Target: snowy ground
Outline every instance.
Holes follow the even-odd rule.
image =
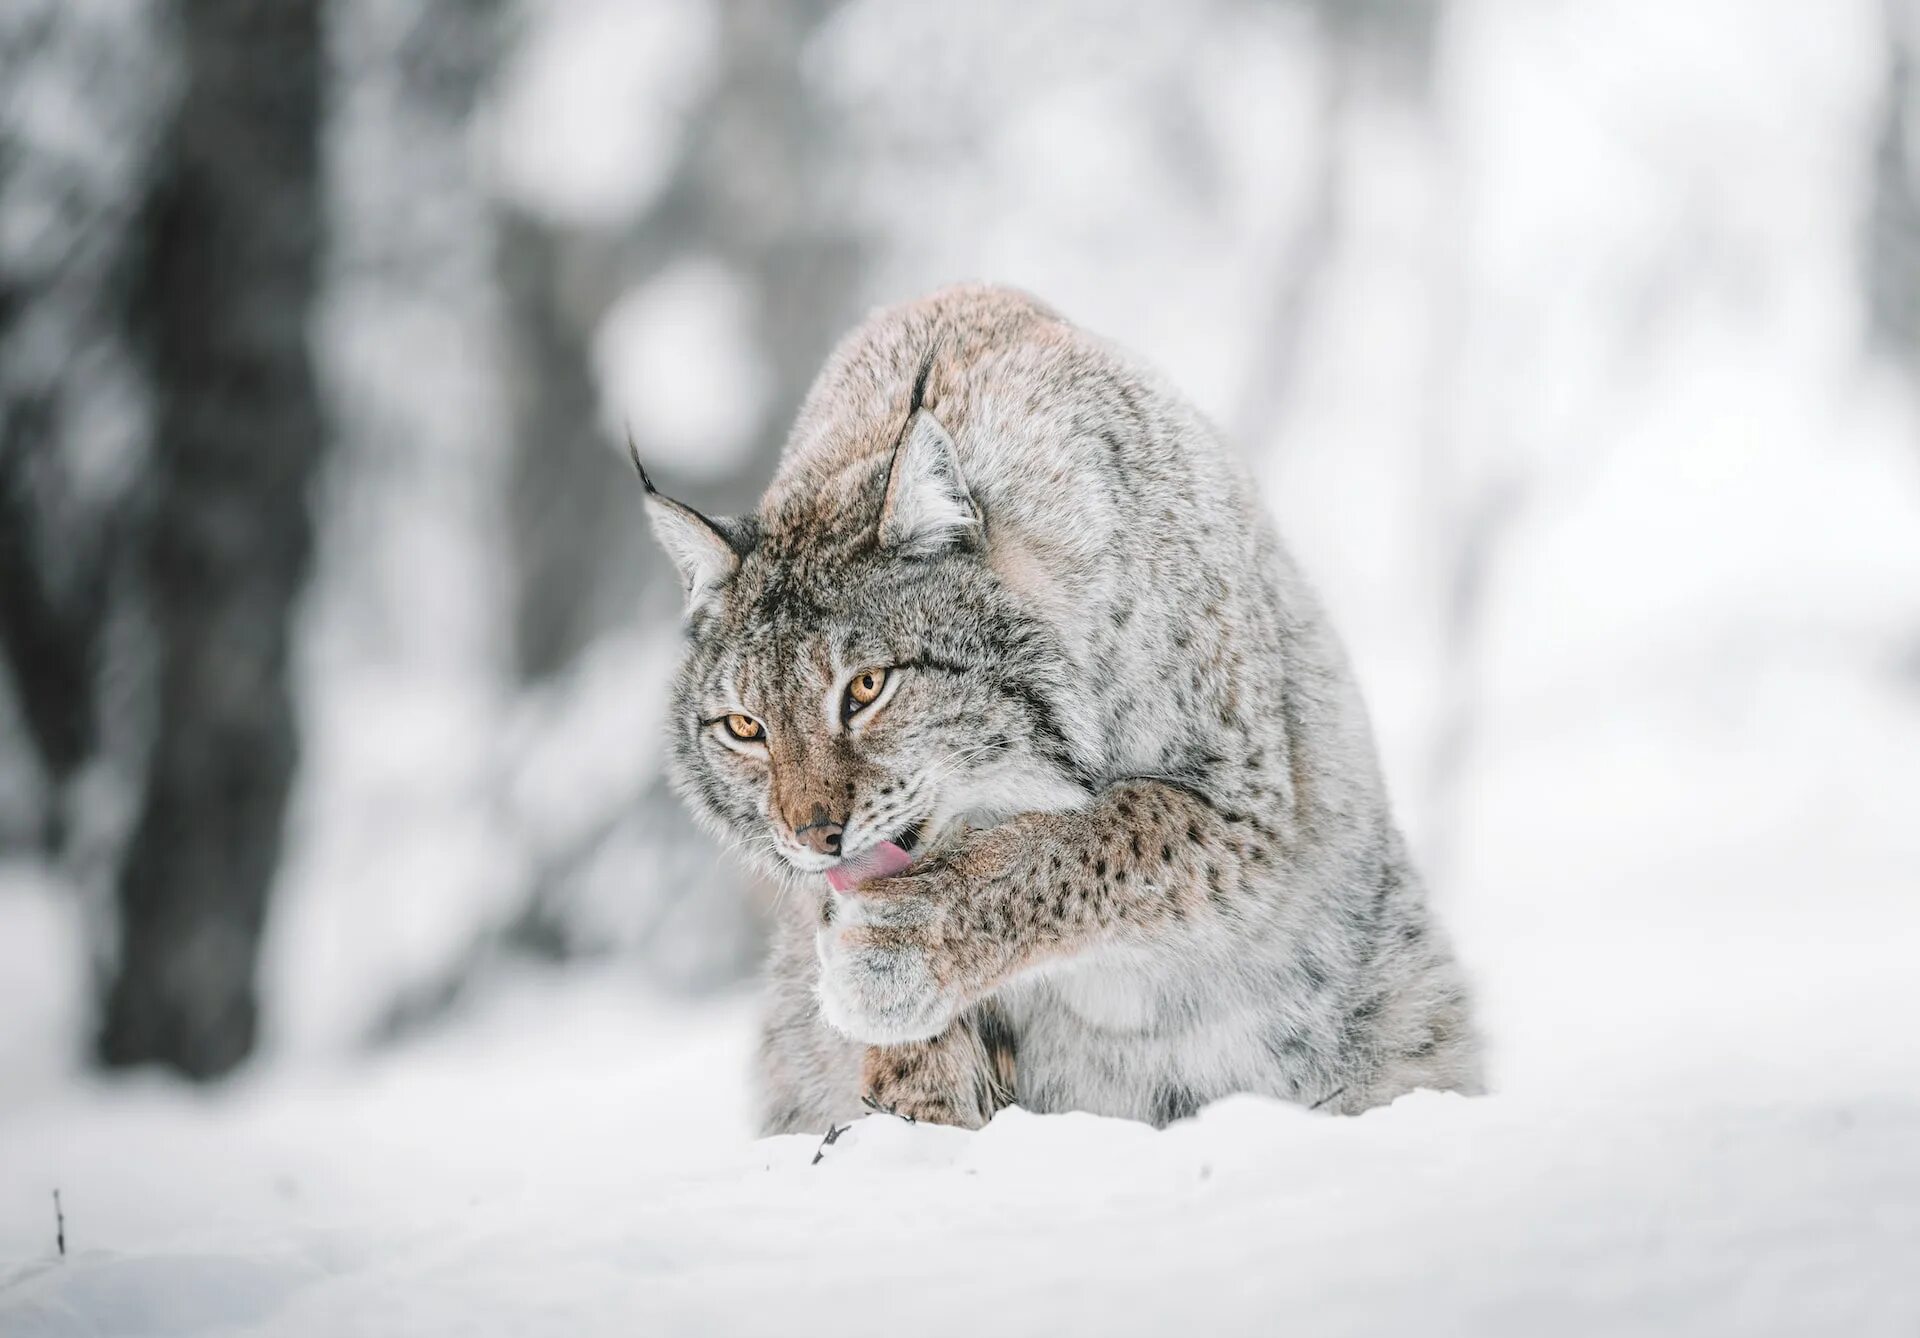
[[[164,1083],[49,1082],[0,1102],[0,1331],[12,1338],[59,1334],[668,1333],[1028,1332],[1311,1331],[1810,1333],[1920,1332],[1920,1007],[1913,969],[1920,915],[1891,929],[1820,933],[1775,914],[1720,931],[1507,939],[1481,970],[1500,1047],[1501,1092],[1478,1101],[1423,1093],[1352,1121],[1247,1098],[1226,1101],[1163,1133],[1115,1120],[1006,1112],[979,1135],[868,1118],[823,1153],[816,1138],[750,1139],[742,1109],[750,1007],[677,1011],[609,976],[529,979],[503,991],[454,1028],[371,1061],[263,1070],[210,1102]],[[52,1189],[65,1205],[68,1257],[55,1257]]]
[[[1480,991],[1499,1090],[1476,1101],[1423,1093],[1350,1121],[1238,1097],[1162,1133],[1120,1121],[1007,1112],[979,1135],[869,1118],[816,1158],[818,1138],[752,1139],[744,1080],[752,1038],[751,1000],[696,1007],[666,1003],[611,969],[516,977],[439,1029],[370,1057],[280,1048],[211,1097],[154,1078],[107,1083],[69,1070],[83,1029],[70,898],[0,869],[0,1335],[185,1335],[852,1333],[1228,1332],[1649,1333],[1920,1334],[1920,826],[1920,705],[1898,680],[1825,675],[1742,679],[1738,711],[1688,704],[1685,682],[1669,675],[1656,701],[1509,742],[1482,766],[1442,906]],[[68,1254],[55,1254],[54,1189],[65,1207]]]

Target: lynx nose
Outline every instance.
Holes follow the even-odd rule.
[[[841,848],[843,825],[820,817],[796,831],[796,837],[804,842],[816,853],[831,855],[839,855]]]

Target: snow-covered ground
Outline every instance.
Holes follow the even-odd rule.
[[[281,1048],[213,1095],[152,1078],[106,1082],[70,1070],[83,1028],[73,900],[46,882],[0,876],[0,1335],[644,1334],[786,1332],[1042,1333],[1311,1332],[1914,1334],[1920,1327],[1920,825],[1920,703],[1898,677],[1832,673],[1817,656],[1801,666],[1720,677],[1721,701],[1677,670],[1612,710],[1509,740],[1480,763],[1441,900],[1480,991],[1498,1091],[1473,1100],[1424,1093],[1346,1121],[1239,1097],[1162,1132],[1120,1121],[1008,1111],[978,1135],[868,1118],[820,1153],[819,1138],[753,1139],[746,1109],[753,1003],[675,1004],[636,985],[632,965],[518,975],[498,983],[442,1026],[372,1055]],[[56,1254],[54,1190],[64,1207],[67,1256]]]
[[[751,1004],[676,1009],[612,974],[525,977],[450,1028],[372,1059],[264,1067],[211,1099],[164,1082],[43,1081],[0,1097],[0,1332],[11,1338],[69,1334],[820,1333],[1238,1332],[1685,1333],[1916,1333],[1920,1322],[1920,984],[1920,913],[1908,888],[1881,887],[1883,915],[1829,915],[1819,900],[1662,920],[1588,901],[1591,881],[1571,870],[1568,903],[1533,928],[1495,935],[1476,916],[1459,916],[1498,1045],[1499,1092],[1477,1100],[1421,1093],[1354,1120],[1332,1119],[1256,1098],[1231,1098],[1164,1132],[1112,1119],[1005,1112],[980,1134],[867,1118],[823,1151],[818,1138],[751,1139],[744,1104]],[[54,1188],[61,1190],[68,1255],[55,1255]]]

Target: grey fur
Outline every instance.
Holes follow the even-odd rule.
[[[1041,1111],[1085,1110],[1165,1124],[1226,1093],[1258,1091],[1334,1112],[1355,1113],[1417,1087],[1479,1091],[1481,1066],[1464,986],[1389,812],[1366,716],[1340,646],[1262,512],[1247,474],[1207,422],[1154,373],[1018,292],[963,286],[875,314],[839,346],[811,391],[756,517],[714,522],[649,490],[650,511],[690,590],[686,651],[673,692],[671,774],[698,817],[789,884],[775,941],[760,1078],[767,1131],[815,1130],[856,1115],[876,1073],[907,1075],[916,1043],[955,1044],[969,1072],[1001,1054],[1018,1104]],[[839,897],[817,875],[835,861],[794,838],[809,814],[845,822],[844,850],[856,852],[918,820],[932,839],[908,873]],[[893,667],[882,700],[848,721],[839,714],[846,677],[867,666]],[[765,722],[764,740],[742,745],[711,722],[731,711]],[[958,1123],[991,1114],[968,1098]]]

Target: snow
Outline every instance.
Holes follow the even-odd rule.
[[[1534,916],[1457,916],[1496,1040],[1498,1093],[1477,1100],[1422,1092],[1355,1119],[1334,1119],[1255,1097],[1230,1098],[1161,1133],[1127,1121],[1006,1111],[979,1134],[869,1117],[823,1148],[819,1137],[750,1138],[743,1081],[753,1040],[751,1002],[674,1006],[611,970],[522,976],[452,1027],[367,1059],[264,1066],[210,1098],[161,1081],[31,1083],[0,1095],[0,1329],[18,1335],[333,1335],[358,1332],[815,1333],[907,1326],[920,1333],[1165,1332],[1176,1326],[1255,1335],[1308,1316],[1316,1332],[1618,1333],[1911,1333],[1920,1316],[1920,1054],[1914,974],[1920,919],[1910,888],[1881,887],[1880,915],[1833,915],[1817,900],[1702,913],[1696,900],[1611,908],[1587,897],[1597,880],[1572,874]],[[54,1255],[52,1190],[64,1203],[69,1255]]]

